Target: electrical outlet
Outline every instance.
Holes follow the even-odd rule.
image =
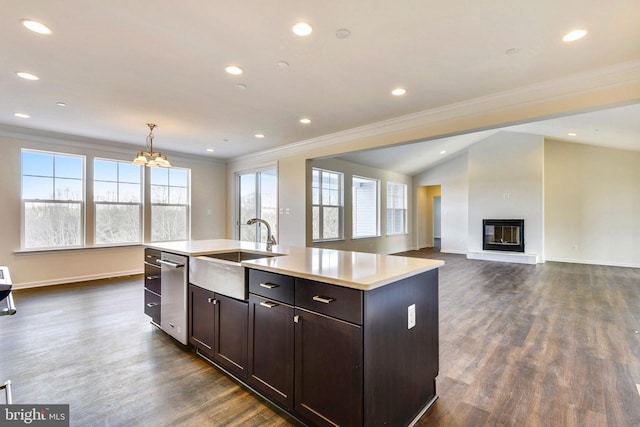
[[[408,329],[409,329],[413,328],[416,324],[415,304],[413,304],[408,307]]]

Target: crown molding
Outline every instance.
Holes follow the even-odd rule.
[[[4,124],[0,124],[0,137],[39,143],[44,144],[54,144],[57,146],[67,146],[77,148],[88,148],[116,154],[124,154],[131,156],[140,151],[143,146],[126,143],[110,140],[99,139],[49,131]],[[224,160],[163,150],[161,151],[170,158],[192,163],[208,164],[209,165],[214,164],[225,167],[226,163]]]
[[[227,162],[231,165],[258,160],[262,161],[301,154],[308,151],[384,135],[415,129],[466,118],[477,117],[504,112],[568,98],[578,95],[586,95],[640,83],[640,59],[593,70],[587,71],[518,88],[468,100],[358,127],[233,158]],[[500,123],[500,126],[519,124],[529,120],[521,120],[517,122]],[[490,128],[481,129],[460,129],[459,133]],[[530,117],[530,119],[540,119],[543,117]],[[639,93],[635,100],[640,100]]]

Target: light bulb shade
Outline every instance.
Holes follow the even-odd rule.
[[[152,159],[150,160],[146,163],[147,168],[148,167],[154,167],[158,166],[158,164],[155,160]]]
[[[142,165],[147,164],[147,159],[141,151],[133,161],[132,163],[138,165]]]

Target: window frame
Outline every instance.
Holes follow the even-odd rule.
[[[408,234],[407,220],[408,216],[408,203],[407,196],[408,186],[407,184],[388,181],[387,184],[387,193],[386,202],[387,228],[386,232],[387,236]],[[389,207],[389,202],[390,196],[390,192],[393,190],[389,187],[401,187],[403,190],[402,200],[403,208]],[[402,231],[395,231],[396,215],[393,215],[397,211],[402,211]],[[391,212],[391,219],[392,225],[390,230],[389,228],[389,216]]]
[[[313,174],[318,171],[318,203],[314,203],[312,195],[312,242],[323,242],[344,240],[344,173],[327,169],[313,167],[311,185],[313,194],[314,188]],[[323,187],[323,177],[324,173],[337,175],[338,179],[338,204],[336,205],[325,203],[323,193],[330,189]],[[324,207],[338,208],[338,237],[325,237],[324,228]],[[318,210],[318,232],[319,238],[313,238],[313,231],[315,228],[313,222],[315,218],[313,211],[316,207]]]
[[[370,238],[380,237],[380,180],[378,179],[355,175],[353,175],[352,180],[352,240]],[[355,188],[355,184],[356,180],[368,181],[375,184],[374,192],[375,200],[373,204],[375,205],[374,211],[375,215],[375,232],[372,234],[358,235],[356,234],[357,228],[356,223],[358,212],[356,202],[357,192]]]
[[[83,155],[44,150],[25,148],[21,148],[20,155],[21,166],[20,171],[21,218],[21,235],[20,242],[21,250],[26,251],[53,250],[58,249],[74,249],[86,247],[86,156]],[[55,246],[26,246],[27,210],[26,205],[29,203],[42,203],[52,205],[56,205],[71,204],[80,206],[79,219],[79,245]],[[55,181],[56,179],[55,162],[56,157],[60,157],[77,158],[81,160],[81,185],[80,200],[64,200],[56,199],[55,192]],[[24,173],[24,159],[23,154],[26,152],[44,154],[53,156],[53,168],[52,175],[36,175]],[[24,196],[25,187],[24,180],[24,176],[47,178],[51,177],[54,191],[52,199],[26,198]],[[77,178],[59,177],[57,179],[74,179],[79,180]]]
[[[118,190],[118,200],[119,198],[119,184],[124,183],[131,184],[131,182],[126,182],[120,181],[120,174],[118,166],[118,172],[117,181],[103,180],[96,179],[96,161],[112,162],[118,164],[132,164],[128,161],[98,157],[93,157],[93,190],[92,194],[93,198],[93,245],[97,247],[122,246],[129,245],[139,245],[144,243],[144,208],[145,182],[143,170],[143,166],[138,166],[139,170],[139,202],[97,201],[95,186],[96,182],[106,182],[115,183]],[[139,227],[138,228],[138,241],[105,243],[98,243],[98,205],[123,206],[138,206]]]
[[[154,206],[167,207],[185,207],[185,237],[177,240],[190,240],[191,234],[191,168],[173,167],[169,168],[156,168],[160,170],[164,169],[168,171],[167,184],[154,184],[153,181],[152,175],[154,168],[150,168],[149,181],[149,186],[145,185],[145,189],[149,194],[149,242],[163,242],[174,241],[177,239],[169,240],[157,240],[153,239],[154,220],[153,215]],[[182,204],[176,203],[159,203],[153,202],[153,186],[161,186],[167,188],[167,199],[170,200],[170,188],[186,188],[186,203]],[[171,170],[181,170],[186,171],[187,175],[186,180],[186,187],[175,185],[171,185]]]

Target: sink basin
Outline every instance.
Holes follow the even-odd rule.
[[[248,282],[245,276],[245,268],[240,265],[242,261],[279,256],[279,254],[256,253],[237,251],[232,251],[228,252],[206,254],[195,257],[190,257],[189,264],[189,283],[211,291],[234,298],[244,300],[248,300]]]
[[[234,251],[230,252],[218,253],[202,255],[203,257],[234,262],[239,263],[243,261],[264,258],[268,258],[279,255],[275,254],[253,253],[249,252]]]

